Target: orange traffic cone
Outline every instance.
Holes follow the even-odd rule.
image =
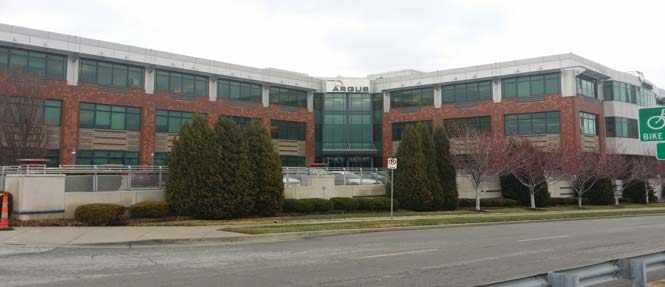
[[[9,221],[8,198],[8,194],[7,195],[6,192],[2,198],[2,205],[0,217],[0,231],[11,230],[13,230],[13,228],[9,227]]]

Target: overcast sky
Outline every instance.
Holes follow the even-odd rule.
[[[413,0],[345,1],[284,0],[262,1],[165,1],[126,0],[104,1],[60,1],[0,0],[0,22],[160,50],[256,67],[272,67],[306,73],[313,76],[363,76],[373,73],[405,69],[429,71],[571,52],[621,71],[642,71],[648,79],[665,89],[665,1],[542,1],[417,1]]]

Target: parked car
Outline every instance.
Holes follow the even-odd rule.
[[[283,182],[285,186],[299,186],[301,185],[301,181],[298,179],[294,177],[284,175],[283,178]]]
[[[375,180],[380,182],[380,183],[384,184],[387,182],[386,179],[385,175],[377,172],[369,172],[371,173],[367,173],[367,177]],[[363,174],[363,177],[365,177],[365,174]]]
[[[358,175],[352,172],[348,171],[331,171],[328,173],[335,176],[335,185],[361,185],[378,184],[382,184],[375,179],[367,177],[364,173],[362,178]]]

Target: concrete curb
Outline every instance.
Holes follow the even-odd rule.
[[[69,246],[125,246],[129,247],[140,246],[152,246],[176,244],[197,244],[220,243],[249,243],[262,242],[281,241],[325,237],[343,235],[392,231],[405,231],[450,228],[459,228],[481,226],[519,224],[550,222],[560,222],[573,221],[618,218],[656,216],[665,216],[665,213],[657,213],[653,214],[617,215],[590,217],[536,220],[473,223],[432,225],[378,228],[362,229],[349,229],[316,231],[298,232],[267,234],[217,237],[203,238],[161,239],[151,239],[119,242],[99,243],[88,243],[72,244]]]

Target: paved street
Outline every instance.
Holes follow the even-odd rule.
[[[0,286],[469,286],[609,260],[615,257],[624,257],[665,250],[665,216],[638,217],[543,223],[533,223],[370,233],[276,242],[246,243],[229,243],[210,245],[174,245],[131,248],[121,247],[92,247],[0,246]]]

